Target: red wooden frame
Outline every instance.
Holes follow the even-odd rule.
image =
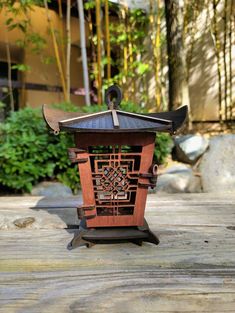
[[[84,214],[87,218],[87,227],[103,227],[126,226],[143,226],[144,222],[144,214],[148,189],[145,184],[149,182],[146,174],[149,173],[152,164],[155,142],[155,133],[147,132],[125,134],[121,133],[75,133],[76,153],[76,158],[78,162],[83,198],[83,202]],[[120,212],[121,202],[117,195],[117,188],[121,189],[121,183],[126,186],[130,180],[130,175],[126,178],[126,171],[125,162],[126,154],[121,150],[121,146],[141,147],[138,152],[132,152],[128,154],[135,158],[139,157],[140,161],[137,169],[131,174],[137,185],[131,187],[135,193],[135,199],[132,203],[133,209],[133,214],[121,215],[117,215],[118,209]],[[99,193],[99,189],[107,193],[110,197],[110,189],[115,190],[116,196],[113,196],[112,199],[117,198],[106,205],[106,208],[114,206],[113,210],[117,213],[113,215],[98,215],[98,200],[102,203],[102,199],[96,197]],[[90,148],[95,146],[112,147],[117,146],[117,150],[111,150],[108,157],[107,163],[104,158],[104,154],[95,154],[102,160],[94,161],[95,157]],[[100,167],[99,172],[97,172],[97,163],[104,162],[105,166]],[[114,173],[113,179],[111,171]]]

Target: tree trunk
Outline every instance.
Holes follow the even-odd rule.
[[[175,109],[182,105],[186,105],[190,106],[189,93],[188,89],[187,76],[186,53],[185,54],[183,35],[183,10],[180,6],[180,0],[165,0],[165,11],[167,31],[167,46],[168,56],[169,78],[169,110]]]

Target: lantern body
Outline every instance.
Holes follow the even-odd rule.
[[[76,149],[73,150],[76,155],[76,159],[78,163],[83,199],[83,206],[78,209],[85,215],[87,223],[87,227],[103,227],[126,226],[142,226],[144,223],[144,215],[149,179],[143,176],[151,175],[150,171],[153,158],[155,138],[155,133],[138,133],[75,133]]]
[[[63,112],[43,106],[43,116],[49,128],[57,135],[61,130],[75,134],[75,148],[69,148],[69,157],[72,162],[78,163],[83,199],[83,204],[78,207],[78,216],[81,220],[78,231],[68,246],[69,250],[82,245],[91,246],[97,242],[108,241],[128,240],[141,246],[143,240],[157,245],[159,241],[157,237],[149,228],[144,216],[148,187],[155,187],[157,180],[157,166],[152,163],[154,151],[156,133],[161,131],[173,133],[182,126],[187,115],[187,106],[183,107],[175,111],[143,114],[132,113],[120,110],[121,92],[117,86],[110,86],[106,92],[106,102],[109,110],[96,113]],[[117,93],[114,97],[112,92]]]

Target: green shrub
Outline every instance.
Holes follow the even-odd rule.
[[[9,187],[14,190],[23,191],[30,191],[33,185],[46,178],[57,179],[69,186],[75,191],[78,188],[79,180],[79,175],[71,175],[72,172],[76,173],[76,169],[70,162],[67,155],[67,147],[74,147],[72,136],[62,133],[58,136],[50,134],[42,117],[41,111],[38,109],[25,108],[17,112],[13,112],[5,123],[0,124],[0,184]]]
[[[77,112],[81,111],[81,108],[70,102],[68,102],[64,101],[66,102],[54,103],[52,106],[53,108],[62,110],[66,112]]]
[[[155,146],[154,155],[154,159],[155,163],[160,164],[164,164],[167,156],[170,154],[173,146],[173,141],[171,137],[168,133],[157,133],[156,135]]]

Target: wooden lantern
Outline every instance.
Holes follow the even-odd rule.
[[[78,216],[82,220],[80,228],[69,246],[71,248],[85,244],[89,246],[98,241],[111,240],[111,241],[127,239],[140,245],[144,241],[149,241],[158,245],[159,240],[149,229],[144,217],[148,187],[155,187],[157,179],[157,165],[153,164],[153,158],[156,132],[163,131],[174,133],[183,123],[187,114],[187,106],[183,107],[175,111],[149,114],[135,114],[119,110],[118,106],[121,99],[119,87],[111,86],[106,93],[106,99],[109,110],[102,112],[90,114],[66,113],[50,109],[44,106],[43,110],[45,119],[50,128],[57,134],[60,130],[75,133],[75,148],[69,148],[69,157],[72,162],[78,163],[83,199],[83,205],[78,208]],[[115,102],[112,97],[116,98]]]

